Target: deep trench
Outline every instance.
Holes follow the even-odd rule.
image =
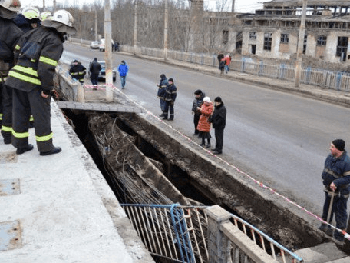
[[[209,191],[205,191],[199,184],[197,185],[195,180],[191,180],[189,174],[180,167],[171,163],[159,150],[144,139],[126,123],[120,119],[116,113],[109,113],[110,117],[117,120],[116,123],[120,130],[136,138],[135,143],[136,147],[147,157],[157,161],[162,165],[161,169],[163,173],[170,181],[181,193],[185,197],[190,198],[203,204],[208,206],[218,204],[229,212],[248,221],[241,215],[223,203],[216,199],[215,195]],[[95,139],[88,126],[89,116],[92,113],[75,110],[63,110],[63,113],[73,122],[75,132],[82,142],[98,167],[113,191],[120,204],[131,202],[125,198],[127,189],[125,189],[122,182],[119,184],[113,183],[108,172],[105,168],[103,159],[95,141]],[[161,259],[156,258],[156,262],[167,262]],[[265,243],[265,247],[269,248],[269,244]],[[294,250],[299,247],[289,247]],[[259,240],[258,235],[255,240]],[[279,242],[278,238],[274,239]],[[242,230],[242,225],[239,226]]]

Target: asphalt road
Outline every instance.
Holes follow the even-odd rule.
[[[173,77],[178,90],[178,97],[175,103],[175,114],[173,126],[199,142],[201,140],[192,136],[194,129],[191,112],[193,93],[196,89],[202,89],[212,100],[217,96],[221,96],[227,109],[227,126],[224,132],[224,153],[222,157],[252,176],[280,192],[320,216],[323,203],[324,196],[321,178],[325,157],[329,154],[329,146],[331,141],[336,138],[343,138],[350,147],[349,124],[349,117],[350,109],[296,95],[271,90],[254,85],[249,85],[187,69],[125,55],[118,53],[113,53],[113,64],[116,68],[121,60],[125,60],[130,68],[124,93],[139,102],[145,107],[156,114],[160,114],[159,100],[155,97],[160,74],[165,74],[168,78]],[[66,43],[65,48],[61,61],[68,63],[77,58],[87,67],[94,56],[103,61],[104,53],[74,44]],[[212,146],[215,146],[214,131],[212,131]],[[120,88],[119,77],[116,86]]]

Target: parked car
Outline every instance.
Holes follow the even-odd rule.
[[[106,81],[105,70],[105,61],[99,61],[97,62],[101,64],[101,69],[100,73],[98,77],[98,80],[101,80]],[[113,82],[115,82],[117,78],[117,71],[114,67],[113,69]],[[88,75],[90,79],[91,73],[89,69],[90,69],[91,62],[88,69]]]
[[[104,52],[105,50],[105,39],[101,39],[101,42],[99,48],[100,52]],[[112,40],[111,38],[111,43],[112,49],[113,51],[114,42],[113,38]]]
[[[92,41],[94,42],[91,42],[90,47],[92,49],[98,49],[100,46],[100,42],[96,41]]]

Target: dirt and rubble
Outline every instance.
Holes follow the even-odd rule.
[[[190,144],[173,130],[162,127],[158,127],[154,120],[148,115],[143,116],[134,114],[99,114],[91,113],[85,113],[90,135],[82,140],[95,146],[87,146],[99,151],[104,167],[113,177],[106,180],[113,186],[119,185],[115,191],[117,198],[124,198],[120,203],[148,203],[159,204],[178,203],[186,205],[196,205],[200,204],[209,205],[217,204],[244,219],[264,232],[286,247],[293,250],[315,246],[328,240],[326,236],[315,227],[304,212],[297,209],[268,191],[261,189],[253,182],[230,167],[218,162],[212,156],[208,156],[196,146]]]

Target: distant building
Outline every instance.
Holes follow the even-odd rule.
[[[242,40],[236,40],[236,47],[241,47],[241,49],[226,50],[228,51],[241,53],[243,55],[255,55],[262,58],[266,57],[270,58],[289,59],[295,55],[297,50],[300,22],[301,23],[302,1],[274,0],[263,4],[263,9],[257,10],[255,14],[237,14],[237,18],[241,19],[241,26],[236,26],[234,34],[238,36],[242,35]],[[331,62],[337,62],[350,63],[349,43],[350,31],[350,1],[336,1],[308,0],[305,29],[305,35],[303,47],[303,54],[313,58]]]

